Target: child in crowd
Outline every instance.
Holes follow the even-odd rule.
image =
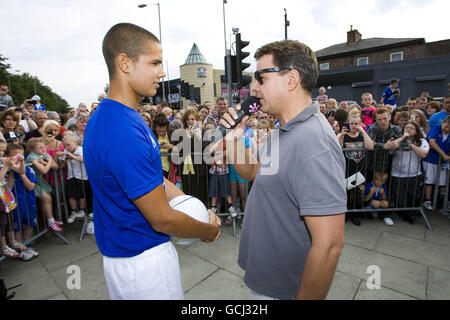
[[[409,121],[410,117],[410,113],[407,111],[402,111],[398,113],[398,127],[402,130],[403,130],[407,122]]]
[[[319,96],[316,97],[316,101],[320,102],[318,103],[325,102],[328,100],[328,96],[324,93],[326,93],[326,91],[324,87],[320,87],[319,90]]]
[[[13,217],[12,210],[14,210],[16,206],[15,200],[10,188],[13,182],[13,176],[8,173],[9,169],[17,165],[17,158],[8,158],[4,157],[7,146],[6,142],[4,140],[0,140],[0,222],[1,248],[4,256],[14,258],[18,258],[19,254],[16,250],[22,251],[28,249],[14,239],[13,226]],[[7,238],[12,248],[7,245],[6,236]]]
[[[77,129],[77,125],[76,124],[73,124],[69,125],[69,126],[67,130],[68,131],[73,132],[71,133],[76,133]]]
[[[368,126],[372,124],[375,113],[377,109],[373,106],[373,97],[371,93],[364,93],[361,98],[362,100],[361,99],[362,104],[364,107],[362,110],[362,119],[365,126]]]
[[[438,168],[439,156],[442,158],[441,169],[439,176],[439,186],[441,186],[441,191],[443,191],[446,181],[446,170],[448,170],[448,165],[450,146],[450,116],[447,116],[442,123],[442,124],[434,126],[429,130],[427,138],[430,148],[428,155],[423,161],[424,169],[426,173],[425,182],[425,197],[423,206],[427,209],[432,210],[432,206],[431,197],[433,185],[435,184],[437,171]]]
[[[384,209],[389,207],[388,198],[388,192],[386,184],[388,178],[388,174],[384,172],[374,172],[373,177],[373,182],[366,183],[365,190],[364,201],[369,202],[370,200],[370,205],[373,209],[384,208]],[[385,224],[390,225],[394,225],[394,223],[390,217],[385,217],[384,220]]]
[[[218,211],[216,206],[217,196],[218,192],[220,192],[221,196],[226,198],[228,206],[228,213],[231,215],[227,217],[224,223],[227,227],[232,224],[232,217],[236,217],[236,211],[233,205],[231,194],[231,188],[229,176],[229,167],[226,162],[226,158],[224,154],[223,154],[226,149],[226,144],[225,139],[223,139],[222,146],[222,150],[217,149],[215,152],[211,153],[215,160],[214,160],[209,171],[210,175],[209,180],[209,196],[211,199],[211,209],[215,215]],[[222,155],[217,154],[220,152]]]
[[[67,135],[62,139],[65,149],[63,158],[67,163],[68,174],[67,185],[67,192],[69,204],[71,208],[71,214],[67,221],[70,224],[74,222],[76,218],[84,218],[86,214],[86,198],[90,191],[90,187],[83,160],[83,151],[81,146],[76,143],[76,137],[72,135]]]
[[[14,230],[16,243],[20,243],[31,239],[33,228],[37,223],[36,216],[37,208],[34,187],[37,180],[34,170],[29,166],[25,168],[24,155],[24,150],[23,146],[11,143],[7,147],[7,156],[11,158],[17,157],[20,163],[19,168],[12,167],[14,182],[14,187],[12,191],[16,198],[17,207],[13,210],[14,220]],[[24,250],[21,258],[24,260],[28,260],[40,254],[30,247]]]
[[[36,173],[37,183],[35,183],[34,189],[36,196],[42,200],[42,209],[48,221],[48,228],[54,232],[63,232],[63,229],[61,228],[62,222],[55,220],[53,216],[52,197],[51,195],[53,191],[48,182],[44,180],[43,175],[47,174],[52,169],[58,169],[58,166],[51,156],[45,152],[46,148],[43,138],[37,138],[31,139],[27,142],[27,150],[29,154],[26,159],[25,164],[32,164],[33,168]]]
[[[270,132],[269,129],[269,123],[265,120],[259,120],[257,128],[257,144],[260,146],[265,143]]]

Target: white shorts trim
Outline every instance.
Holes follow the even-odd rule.
[[[108,290],[109,296],[111,300],[183,300],[184,296],[181,281],[181,275],[177,251],[170,241],[150,249],[137,256],[128,258],[115,258],[104,256],[103,259],[104,273]]]
[[[280,300],[278,299],[260,294],[250,289],[250,300]]]
[[[436,175],[437,165],[435,164],[429,163],[424,161],[423,164],[424,169],[426,173],[425,182],[425,184],[435,184],[436,180]],[[439,186],[445,186],[446,182],[446,178],[447,172],[446,166],[442,165],[439,177]]]

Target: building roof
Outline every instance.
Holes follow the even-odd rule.
[[[333,56],[340,55],[344,55],[352,53],[359,51],[369,51],[375,49],[379,49],[383,47],[391,47],[415,43],[424,43],[426,39],[422,38],[371,38],[367,39],[362,39],[356,42],[350,44],[346,42],[344,43],[338,44],[316,51],[315,54],[318,59]]]
[[[206,60],[195,43],[194,43],[192,48],[185,62],[185,64],[207,64],[207,62]]]

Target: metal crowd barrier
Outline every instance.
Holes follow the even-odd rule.
[[[19,195],[14,182],[14,186],[12,189],[15,200],[16,206],[12,213],[13,221],[7,221],[12,224],[14,229],[18,229],[18,231],[14,232],[14,238],[23,245],[28,246],[34,243],[49,232],[53,232],[48,228],[47,219],[44,210],[44,201],[42,197],[36,197],[36,216],[35,220],[36,224],[33,228],[31,237],[28,239],[23,239],[23,233],[22,226],[24,221],[20,217],[19,210],[22,211],[21,205],[18,201],[19,197],[26,200],[22,202],[25,204],[26,217],[23,219],[29,222],[31,220],[31,209],[28,204],[27,191],[25,189],[23,194]],[[58,170],[51,170],[46,176],[53,175],[55,183],[52,187],[53,191],[52,196],[52,214],[55,220],[62,220],[62,212],[61,205],[63,205],[65,210],[65,216],[67,219],[67,208],[65,207],[64,188],[63,177],[60,169]],[[62,233],[54,232],[52,233],[68,245],[70,242]],[[56,199],[56,211],[53,205],[53,200]],[[6,258],[3,254],[0,258],[0,262]],[[61,187],[63,199],[60,199],[60,188]],[[26,167],[30,167],[32,164],[26,164]],[[18,222],[13,218],[19,218]],[[16,217],[14,217],[14,212],[16,212]],[[13,174],[13,172],[9,172],[9,174]],[[33,190],[28,192],[35,192]]]
[[[182,174],[184,166],[185,160],[181,164],[175,165],[177,172],[177,176],[179,176],[181,180],[181,189],[185,194],[193,196],[201,200],[209,210],[211,207],[211,198],[209,197],[210,181],[210,176],[209,172],[210,166],[203,161],[199,164],[195,164],[194,158],[203,157],[203,153],[197,152],[191,152],[190,154],[194,168],[194,173]],[[236,216],[231,216],[226,210],[228,206],[226,199],[223,195],[221,191],[227,192],[229,190],[220,190],[217,184],[216,189],[218,191],[216,197],[216,207],[221,209],[216,214],[217,216],[222,217],[231,218],[233,229],[233,234],[236,238],[238,225],[237,222],[240,219],[244,219],[245,212],[242,207],[242,200],[239,193],[239,184],[238,187],[238,194],[236,198],[240,198],[240,212],[236,211]],[[247,180],[245,183],[245,201],[248,197],[249,189],[249,184]],[[172,154],[170,153],[162,153],[161,156],[168,156],[170,162]],[[225,199],[225,205],[221,204],[224,197]],[[236,209],[236,202],[232,204]],[[229,182],[229,173],[227,176]],[[230,189],[230,194],[232,194]]]
[[[396,212],[398,215],[419,212],[426,224],[429,230],[433,231],[422,205],[424,200],[425,190],[425,174],[422,164],[422,160],[416,160],[408,154],[414,151],[408,147],[403,149],[398,149],[394,151],[382,150],[375,150],[369,151],[364,148],[350,148],[342,149],[346,158],[346,184],[348,200],[347,206],[349,214],[366,212],[370,215],[376,213],[382,217],[388,213]],[[388,177],[385,183],[388,191],[387,198],[388,206],[376,208],[370,205],[371,201],[363,201],[366,194],[366,185],[375,179],[373,179],[374,172],[382,172],[387,173]],[[393,171],[393,166],[396,162],[395,169],[397,170]]]

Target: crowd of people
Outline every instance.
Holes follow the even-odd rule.
[[[333,128],[346,158],[348,209],[409,208],[422,205],[428,209],[432,208],[432,193],[440,156],[444,164],[439,167],[446,169],[450,144],[450,94],[445,96],[442,103],[435,101],[425,92],[418,98],[409,98],[406,106],[397,105],[396,100],[400,93],[399,80],[393,79],[377,105],[371,93],[363,93],[360,104],[353,101],[337,101],[327,96],[325,88],[321,88],[315,100],[320,106],[320,110]],[[105,95],[100,95],[97,103],[92,104],[90,110],[81,102],[77,108],[70,108],[67,114],[61,115],[53,111],[47,111],[39,96],[34,96],[17,106],[7,97],[7,87],[2,85],[3,101],[7,101],[0,116],[2,135],[0,139],[0,174],[2,193],[0,220],[1,224],[1,248],[4,256],[27,260],[39,254],[22,243],[30,239],[37,222],[37,209],[41,210],[49,229],[54,232],[63,232],[61,217],[55,217],[55,189],[57,185],[52,171],[62,169],[70,213],[67,223],[72,223],[90,213],[92,196],[83,162],[82,144],[87,121]],[[208,149],[221,118],[228,110],[228,100],[220,96],[214,104],[208,101],[199,106],[194,102],[184,109],[174,110],[164,101],[156,105],[140,105],[138,111],[157,139],[160,146],[163,175],[186,193],[197,197],[215,213],[229,213],[223,219],[223,225],[231,225],[238,211],[245,212],[246,198],[253,182],[241,178],[232,165],[225,160],[226,143],[212,153]],[[249,118],[243,140],[254,155],[274,130],[280,126],[279,121],[269,114],[258,111]],[[362,218],[372,219],[373,215],[369,210],[366,214],[348,213],[346,219],[359,226]],[[381,211],[377,216],[388,225],[394,225],[390,211]],[[398,213],[403,220],[414,223],[414,211]],[[446,183],[446,170],[438,178],[442,189]],[[205,154],[209,152],[211,156],[210,162]],[[448,214],[445,205],[442,214]]]
[[[0,114],[0,123],[2,134],[0,138],[0,180],[1,194],[0,211],[1,245],[2,254],[7,257],[29,260],[40,254],[24,243],[32,237],[34,227],[40,222],[53,232],[63,233],[63,226],[62,217],[58,217],[55,211],[56,204],[62,199],[56,199],[56,187],[60,193],[65,187],[70,214],[66,223],[72,223],[78,218],[83,218],[93,207],[86,202],[91,201],[92,195],[83,162],[82,146],[85,128],[90,115],[85,104],[81,103],[77,108],[70,108],[67,114],[61,115],[54,111],[48,111],[40,101],[40,97],[36,95],[16,107],[11,98]],[[8,94],[7,86],[1,85],[2,92]],[[42,213],[43,219],[37,214],[38,210]]]

